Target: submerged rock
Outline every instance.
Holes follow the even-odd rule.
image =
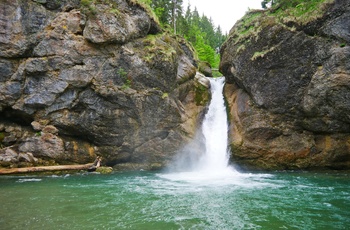
[[[299,17],[278,17],[278,14],[268,11],[252,11],[234,26],[228,39],[221,49],[221,59],[220,70],[226,76],[227,84],[225,94],[230,108],[231,122],[231,140],[232,160],[242,168],[255,169],[310,169],[317,168],[350,169],[350,120],[348,115],[350,108],[350,38],[350,5],[348,1],[337,0],[324,3]]]
[[[137,163],[142,165],[163,164],[171,159],[178,149],[192,137],[206,105],[202,103],[196,105],[193,99],[200,82],[195,78],[197,64],[194,58],[193,49],[184,39],[161,32],[160,27],[143,6],[135,1],[124,0],[96,2],[91,0],[87,6],[87,1],[13,1],[5,0],[0,3],[0,18],[4,33],[0,33],[0,122],[1,146],[12,146],[19,154],[30,152],[34,157],[58,163],[89,163],[98,155],[103,157],[106,164],[110,166],[127,162]],[[9,130],[9,124],[15,124],[23,131]]]

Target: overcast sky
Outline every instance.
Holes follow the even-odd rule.
[[[190,1],[192,11],[194,9],[195,5],[201,17],[202,13],[209,18],[211,17],[215,25],[216,26],[220,25],[223,33],[228,33],[238,19],[242,17],[248,9],[248,8],[253,9],[261,9],[261,0],[184,0],[183,3],[184,10],[185,12]]]

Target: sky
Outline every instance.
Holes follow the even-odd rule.
[[[204,14],[213,21],[215,26],[220,25],[221,29],[224,34],[229,32],[237,20],[244,16],[245,12],[249,9],[261,9],[261,0],[202,0],[183,0],[184,11],[186,11],[189,1],[193,11],[196,6],[200,15]]]

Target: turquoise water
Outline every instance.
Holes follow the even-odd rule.
[[[186,179],[186,175],[149,172],[117,173],[109,175],[85,174],[58,176],[22,176],[14,177],[10,176],[0,177],[0,229],[153,229],[316,229],[349,229],[350,223],[350,175],[346,173],[303,173],[289,172],[265,174],[235,174],[227,177],[207,180],[194,177]]]

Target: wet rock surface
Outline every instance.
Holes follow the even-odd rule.
[[[350,45],[350,7],[349,2],[339,0],[325,6],[325,11],[318,17],[306,23],[295,21],[282,22],[271,16],[266,15],[260,18],[255,22],[256,28],[246,39],[241,39],[244,35],[238,33],[245,24],[243,20],[235,25],[232,30],[229,38],[221,50],[222,59],[220,69],[225,76],[228,83],[225,89],[226,97],[230,108],[231,122],[231,138],[232,160],[243,169],[350,169],[350,121],[348,116],[350,107]],[[265,12],[251,12],[252,18]]]
[[[73,163],[87,163],[93,161],[97,155],[103,156],[104,164],[111,166],[122,163],[130,162],[143,165],[154,164],[164,165],[176,152],[185,143],[193,136],[202,113],[206,105],[202,103],[196,104],[193,99],[200,82],[195,78],[197,65],[193,57],[193,49],[181,38],[161,32],[160,27],[142,6],[132,1],[121,0],[89,5],[80,5],[80,1],[38,1],[6,0],[0,2],[0,24],[2,28],[0,34],[0,157],[16,155],[12,160],[23,154],[22,158],[29,163],[38,162]]]

